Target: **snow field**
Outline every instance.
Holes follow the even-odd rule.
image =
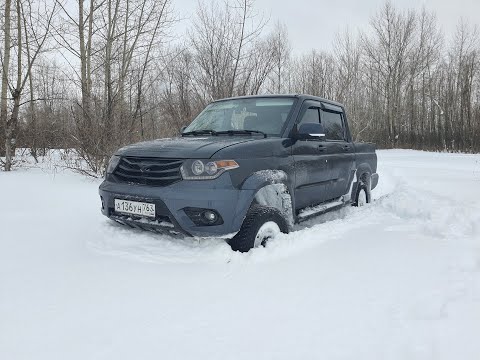
[[[379,187],[373,191],[375,202],[363,208],[344,208],[301,224],[289,235],[280,235],[266,246],[245,254],[235,253],[220,239],[180,239],[129,229],[109,221],[100,214],[97,187],[100,183],[69,172],[54,172],[48,166],[0,174],[1,203],[0,212],[0,359],[248,359],[479,359],[480,355],[480,161],[480,155],[444,154],[401,150],[379,151]]]

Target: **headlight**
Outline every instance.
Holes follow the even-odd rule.
[[[205,169],[204,163],[200,160],[195,160],[191,166],[192,172],[195,176],[199,176],[203,174]]]
[[[120,156],[115,155],[110,158],[107,169],[107,174],[111,174],[116,168],[120,161]]]
[[[218,177],[223,173],[228,170],[238,168],[239,166],[237,162],[233,160],[188,160],[183,163],[181,168],[181,172],[183,179],[188,180],[207,180],[214,179]]]

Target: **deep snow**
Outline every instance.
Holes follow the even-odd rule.
[[[260,359],[448,359],[477,360],[480,356],[480,156],[395,150],[379,152],[380,185],[374,192],[375,202],[362,209],[345,208],[304,223],[289,235],[280,235],[265,248],[255,249],[247,254],[234,253],[222,240],[178,239],[127,229],[109,221],[99,213],[98,182],[69,172],[54,172],[46,166],[0,174],[0,359]]]

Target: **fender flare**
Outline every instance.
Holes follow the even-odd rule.
[[[357,181],[358,183],[361,179],[362,180],[370,181],[370,176],[372,175],[372,171],[371,166],[367,163],[363,163],[357,166],[357,168],[356,177],[357,175]]]
[[[283,213],[289,226],[293,225],[294,217],[293,219],[294,199],[292,195],[292,188],[288,180],[288,176],[283,170],[261,170],[252,174],[245,180],[241,186],[242,191],[248,198],[243,198],[238,204],[236,214],[237,221],[242,220],[235,224],[235,227],[239,227],[252,203],[257,203],[261,205],[270,206],[278,209]]]
[[[248,178],[245,179],[241,186],[241,190],[248,189],[253,190],[258,189],[266,185],[281,183],[287,183],[288,176],[285,171],[281,170],[261,170],[251,174]]]

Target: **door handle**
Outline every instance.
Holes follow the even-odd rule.
[[[326,148],[324,145],[318,145],[318,151],[323,152],[327,149]]]
[[[344,152],[345,151],[349,151],[350,150],[350,146],[348,145],[343,145]]]

